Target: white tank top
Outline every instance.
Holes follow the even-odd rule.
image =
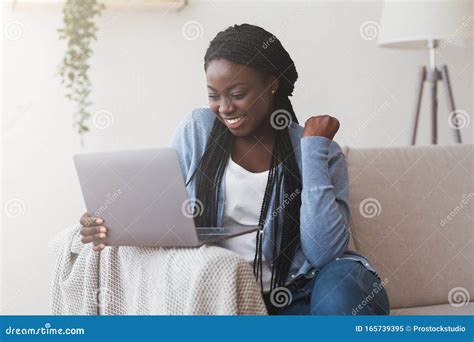
[[[225,195],[224,212],[222,226],[224,227],[234,225],[246,226],[253,225],[258,225],[269,171],[254,173],[247,170],[235,162],[229,156],[225,178]],[[235,252],[239,254],[247,260],[252,268],[255,255],[256,245],[256,232],[243,235],[222,241],[220,241],[217,245]],[[262,279],[264,288],[264,292],[268,292],[270,288],[271,276],[271,269],[262,255]]]

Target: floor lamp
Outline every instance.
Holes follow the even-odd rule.
[[[441,48],[449,44],[458,44],[472,40],[473,10],[473,3],[468,0],[455,0],[443,1],[437,0],[411,1],[385,0],[381,20],[381,31],[379,37],[378,44],[383,47],[406,49],[429,49],[430,63],[428,67],[422,66],[419,73],[417,88],[417,97],[411,135],[411,145],[415,145],[424,85],[428,82],[431,90],[431,144],[437,144],[438,138],[438,125],[437,121],[438,105],[438,83],[441,82],[446,93],[450,113],[449,118],[456,143],[462,142],[454,100],[448,72],[448,68],[445,64],[438,68],[435,61],[436,49]]]

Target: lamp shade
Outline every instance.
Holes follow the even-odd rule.
[[[437,40],[442,44],[458,44],[465,41],[471,41],[473,38],[474,20],[473,5],[473,0],[385,0],[381,18],[381,30],[378,38],[378,44],[385,47],[413,49],[427,48],[427,41],[432,40]]]

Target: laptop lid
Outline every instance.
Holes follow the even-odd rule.
[[[103,241],[109,246],[195,246],[199,244],[190,207],[188,196],[182,176],[176,151],[172,148],[159,148],[136,150],[80,154],[74,155],[73,158],[88,213],[105,219],[104,225],[109,228],[107,238]]]

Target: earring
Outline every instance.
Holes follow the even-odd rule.
[[[271,90],[273,91],[270,93],[275,94],[275,90]]]

